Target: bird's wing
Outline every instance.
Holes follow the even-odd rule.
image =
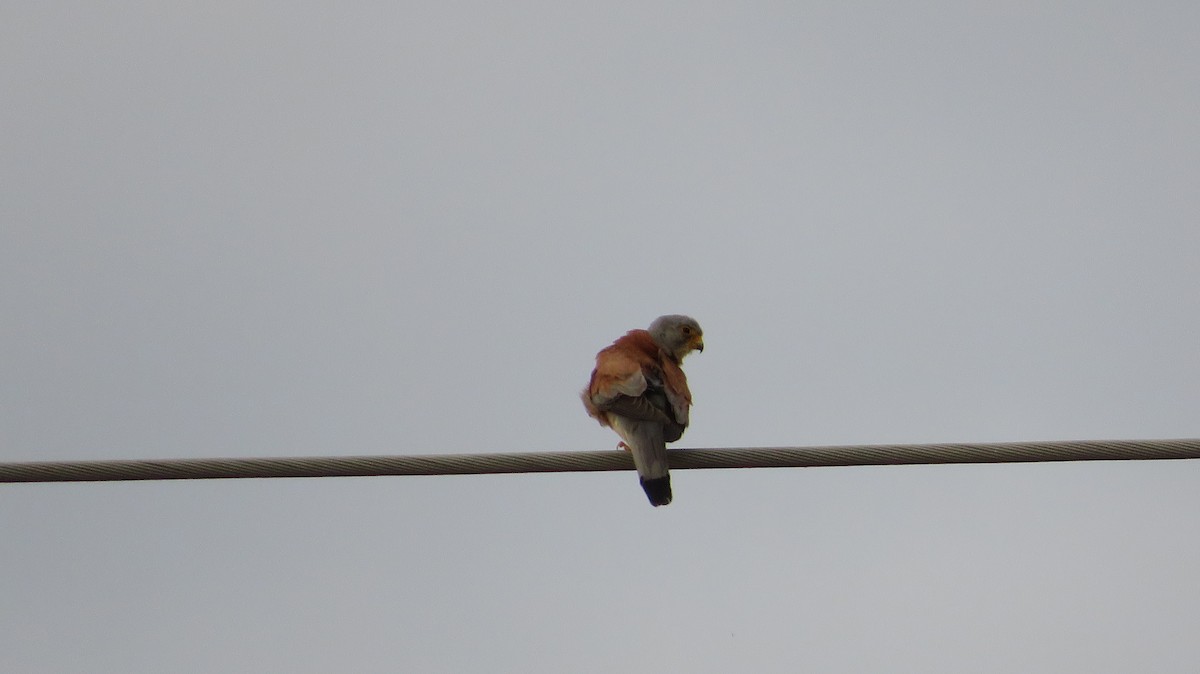
[[[666,425],[665,434],[669,442],[679,438],[688,422],[688,410],[691,400],[684,374],[677,364],[665,358],[645,330],[633,330],[597,354],[596,363],[589,385],[582,397],[589,414],[605,425],[610,426],[609,413],[637,420],[658,422]]]
[[[692,399],[686,376],[677,363],[664,358],[662,371],[663,375],[663,388],[667,401],[670,405],[674,420],[685,429],[689,423],[689,411]]]

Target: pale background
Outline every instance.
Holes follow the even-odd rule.
[[[686,363],[697,405],[682,447],[1177,437],[1200,436],[1200,4],[1194,2],[786,3],[8,2],[0,8],[0,460],[611,450],[618,439],[586,417],[577,397],[600,346],[663,313],[691,313],[705,326],[707,350]],[[0,486],[0,672],[1195,672],[1200,664],[1200,461],[994,466],[677,471],[673,506],[650,509],[632,473]]]

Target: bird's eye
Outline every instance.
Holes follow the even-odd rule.
[[[685,335],[689,335],[693,332],[689,326],[683,326],[682,329],[682,333]]]

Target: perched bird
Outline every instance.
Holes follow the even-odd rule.
[[[692,350],[703,351],[703,333],[695,319],[680,315],[666,315],[655,319],[647,330],[632,330],[598,353],[588,387],[581,393],[586,412],[604,426],[611,427],[622,439],[620,445],[631,452],[643,488],[651,504],[657,506],[669,504],[672,500],[666,445],[679,439],[688,425],[691,395],[680,363]]]

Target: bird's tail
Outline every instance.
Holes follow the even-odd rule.
[[[629,447],[643,488],[651,504],[655,506],[668,505],[672,499],[666,445],[663,434],[663,424],[651,421],[638,421],[616,415],[609,415],[614,428],[623,438]]]
[[[649,479],[641,478],[641,485],[652,505],[657,506],[667,505],[671,503],[672,499],[672,494],[670,480],[670,476],[668,475],[663,477],[654,479]]]

